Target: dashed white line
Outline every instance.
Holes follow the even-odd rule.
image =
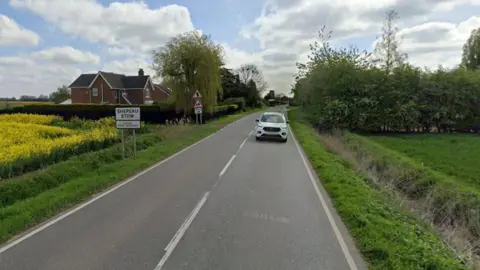
[[[220,171],[219,178],[220,178],[224,175],[228,168],[236,157],[236,155],[233,155],[228,162],[224,167],[221,172]]]
[[[342,251],[344,255],[351,270],[356,270],[358,269],[350,252],[346,244],[338,227],[337,226],[332,214],[327,205],[324,198],[319,189],[317,182],[314,177],[311,171],[307,161],[293,133],[290,128],[289,128],[294,142],[303,162],[308,174],[311,181],[313,185],[323,208],[326,214],[330,224],[339,243]]]
[[[160,261],[157,265],[154,270],[158,270],[162,269],[162,268],[180,240],[183,236],[188,228],[191,224],[208,198],[209,194],[209,192],[207,192],[202,198],[187,218],[176,233],[165,249],[166,252]]]
[[[245,144],[252,133],[253,131],[243,140],[236,152],[230,159],[224,167],[219,174],[219,176],[216,182],[214,183],[213,188],[215,188],[218,184],[222,178],[222,177],[226,172],[229,167],[232,163],[238,154],[241,149]]]

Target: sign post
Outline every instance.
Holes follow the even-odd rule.
[[[116,127],[121,130],[122,152],[122,157],[125,158],[125,148],[124,129],[132,129],[133,133],[133,150],[134,158],[136,158],[136,134],[135,130],[140,128],[141,124],[140,123],[140,107],[121,107],[115,108],[116,122]]]
[[[193,98],[195,102],[193,107],[196,118],[196,121],[197,125],[198,123],[202,124],[203,120],[202,118],[203,110],[203,106],[201,102],[201,95],[199,91],[198,90],[194,93]]]

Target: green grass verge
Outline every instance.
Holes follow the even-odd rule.
[[[353,171],[348,162],[329,152],[323,147],[315,130],[307,123],[302,120],[299,110],[292,110],[288,113],[293,131],[306,153],[314,168],[319,175],[323,185],[329,194],[335,207],[354,238],[357,246],[371,269],[466,269],[453,255],[431,228],[414,216],[402,209],[393,202],[386,199],[380,192],[369,185],[369,180]]]
[[[475,149],[480,149],[480,138],[478,135],[466,134],[414,134],[410,135],[382,136],[370,136],[369,138],[391,149],[398,151],[435,170],[437,170],[449,176],[455,177],[459,183],[465,183],[478,189],[480,188],[480,166],[477,165],[480,158],[480,151],[475,151]]]
[[[107,154],[105,149],[100,155],[104,160],[87,161],[89,156],[82,157],[83,163],[73,164],[69,161],[64,162],[75,167],[64,173],[56,173],[57,169],[65,168],[62,162],[43,171],[42,179],[47,179],[49,175],[58,179],[51,182],[52,186],[42,186],[38,182],[36,187],[28,192],[32,192],[20,200],[16,200],[12,203],[0,209],[0,243],[5,242],[16,234],[34,226],[66,209],[87,199],[93,195],[154,164],[207,136],[217,131],[226,125],[235,121],[255,111],[259,111],[258,109],[224,117],[201,126],[189,126],[190,130],[185,130],[180,135],[173,132],[164,134],[164,140],[144,148],[143,152],[139,152],[136,159],[117,160],[113,162],[106,162],[111,156]],[[90,167],[82,167],[89,163]],[[74,175],[68,176],[72,171]]]

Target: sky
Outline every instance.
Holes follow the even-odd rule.
[[[452,68],[460,62],[463,45],[473,29],[480,27],[480,0],[268,0],[179,0],[146,0],[142,1],[130,0],[0,0],[0,97],[48,94],[54,91],[59,85],[69,84],[82,73],[95,73],[100,70],[135,76],[139,67],[144,69],[146,74],[155,75],[150,68],[152,50],[161,47],[173,37],[191,30],[201,31],[223,46],[226,67],[235,69],[244,64],[255,64],[261,69],[270,89],[278,93],[288,94],[294,81],[293,77],[296,72],[296,62],[306,62],[309,51],[309,45],[318,40],[318,31],[325,25],[332,33],[332,44],[337,47],[354,45],[363,50],[371,51],[377,38],[380,34],[385,13],[393,7],[401,16],[397,21],[401,52],[408,54],[408,62],[420,67],[436,68],[440,65]]]

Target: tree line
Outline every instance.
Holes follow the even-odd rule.
[[[461,131],[468,132],[480,130],[480,58],[480,29],[474,30],[463,48],[462,61],[454,68],[449,69],[441,66],[434,70],[416,67],[407,62],[408,56],[399,52],[398,30],[394,23],[399,15],[392,9],[386,15],[382,31],[373,53],[361,51],[354,46],[337,48],[330,46],[331,34],[324,26],[319,32],[319,40],[312,45],[307,63],[297,63],[298,70],[292,90],[294,96],[293,101],[304,109],[312,123],[322,129],[338,128],[366,132],[426,132],[435,131],[442,132]]]

